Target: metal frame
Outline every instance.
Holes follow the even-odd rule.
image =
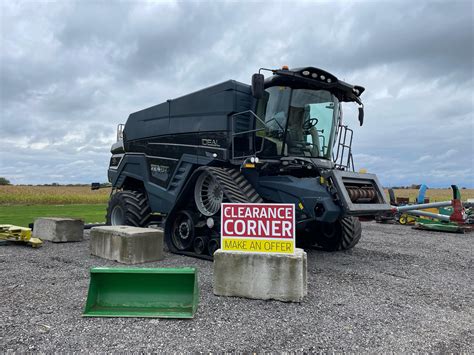
[[[265,130],[266,123],[257,115],[251,110],[246,110],[248,111],[243,111],[235,114],[231,116],[231,136],[232,140],[231,145],[231,159],[234,160],[241,159],[243,160],[247,158],[252,156],[252,154],[249,155],[235,156],[235,152],[234,143],[235,137],[241,135],[245,134],[254,133]],[[235,117],[239,115],[243,115],[246,114],[250,114],[254,117],[255,121],[254,122],[258,121],[263,124],[264,128],[258,128],[241,132],[236,133],[234,127]],[[263,150],[263,144],[264,142],[262,138],[262,141],[260,149],[255,151],[253,155],[255,155]],[[255,134],[254,136],[254,147],[255,145]]]
[[[346,125],[340,124],[338,128],[338,146],[335,156],[333,153],[333,160],[335,164],[336,169],[347,170],[354,171],[355,169],[353,160],[352,151],[353,130]],[[344,157],[347,150],[348,152],[347,159],[344,165]],[[345,143],[349,140],[348,144]]]
[[[363,212],[363,214],[367,214],[367,212],[379,213],[392,211],[392,208],[386,198],[383,188],[375,174],[370,174],[366,173],[364,174],[347,171],[337,170],[332,170],[327,175],[331,180],[337,190],[340,200],[347,215],[358,215],[359,212]],[[358,184],[369,184],[373,186],[377,194],[378,199],[382,203],[370,204],[360,204],[352,202],[344,184],[352,182]]]

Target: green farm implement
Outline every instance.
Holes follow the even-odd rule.
[[[453,199],[449,201],[436,202],[430,203],[421,203],[412,205],[398,206],[394,206],[392,210],[393,214],[398,214],[402,213],[402,216],[407,215],[414,220],[414,228],[434,231],[462,233],[467,230],[472,230],[473,225],[468,221],[470,221],[467,217],[466,211],[461,201],[461,196],[459,190],[456,185],[452,185],[453,193]],[[438,213],[431,212],[433,209],[437,209]]]
[[[90,269],[90,286],[83,316],[88,317],[146,317],[169,318],[193,318],[199,302],[199,290],[197,280],[197,270],[193,268],[108,268],[100,267]]]

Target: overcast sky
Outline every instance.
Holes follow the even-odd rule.
[[[248,83],[252,74],[261,67],[312,66],[322,68],[351,83],[364,86],[365,125],[358,128],[355,106],[349,103],[344,118],[355,130],[353,149],[356,169],[365,168],[378,175],[384,186],[425,183],[432,187],[445,187],[451,184],[474,187],[473,42],[473,1],[372,1],[237,2],[123,2],[69,1],[40,3],[1,0],[0,103],[0,174],[14,183],[88,183],[92,181],[105,181],[111,145],[115,140],[116,124],[125,122],[129,113],[228,79],[234,79]]]

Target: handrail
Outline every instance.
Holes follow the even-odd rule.
[[[233,114],[231,117],[231,126],[232,146],[231,148],[232,160],[239,159],[244,159],[250,156],[250,155],[235,156],[235,147],[234,141],[235,137],[240,135],[257,132],[266,130],[265,129],[265,127],[253,129],[254,130],[248,130],[240,132],[235,132],[235,124],[234,126],[235,117],[240,115],[247,114],[252,114],[250,115],[254,117],[254,119],[259,121],[259,122],[265,126],[265,121],[264,121],[257,115],[251,110],[247,110],[237,113]],[[254,155],[262,151],[263,149],[263,139],[262,141],[261,148],[258,150],[254,150]]]
[[[350,170],[354,171],[355,169],[353,160],[352,151],[353,130],[346,125],[339,124],[338,135],[338,145],[337,150],[335,156],[333,153],[333,160],[335,164],[336,168],[344,170]],[[347,154],[347,160],[345,156],[345,155]]]

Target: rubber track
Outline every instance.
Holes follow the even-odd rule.
[[[210,174],[214,177],[222,189],[223,192],[228,201],[232,203],[262,203],[264,202],[258,193],[245,177],[241,174],[239,170],[230,168],[208,167],[204,167],[200,169],[201,173],[206,172]],[[176,251],[176,253],[213,261],[213,257],[208,254],[198,254],[193,251],[185,250],[187,251]]]
[[[234,203],[263,203],[263,200],[258,193],[246,178],[236,169],[227,168],[207,167],[206,170],[217,180],[229,202]]]

